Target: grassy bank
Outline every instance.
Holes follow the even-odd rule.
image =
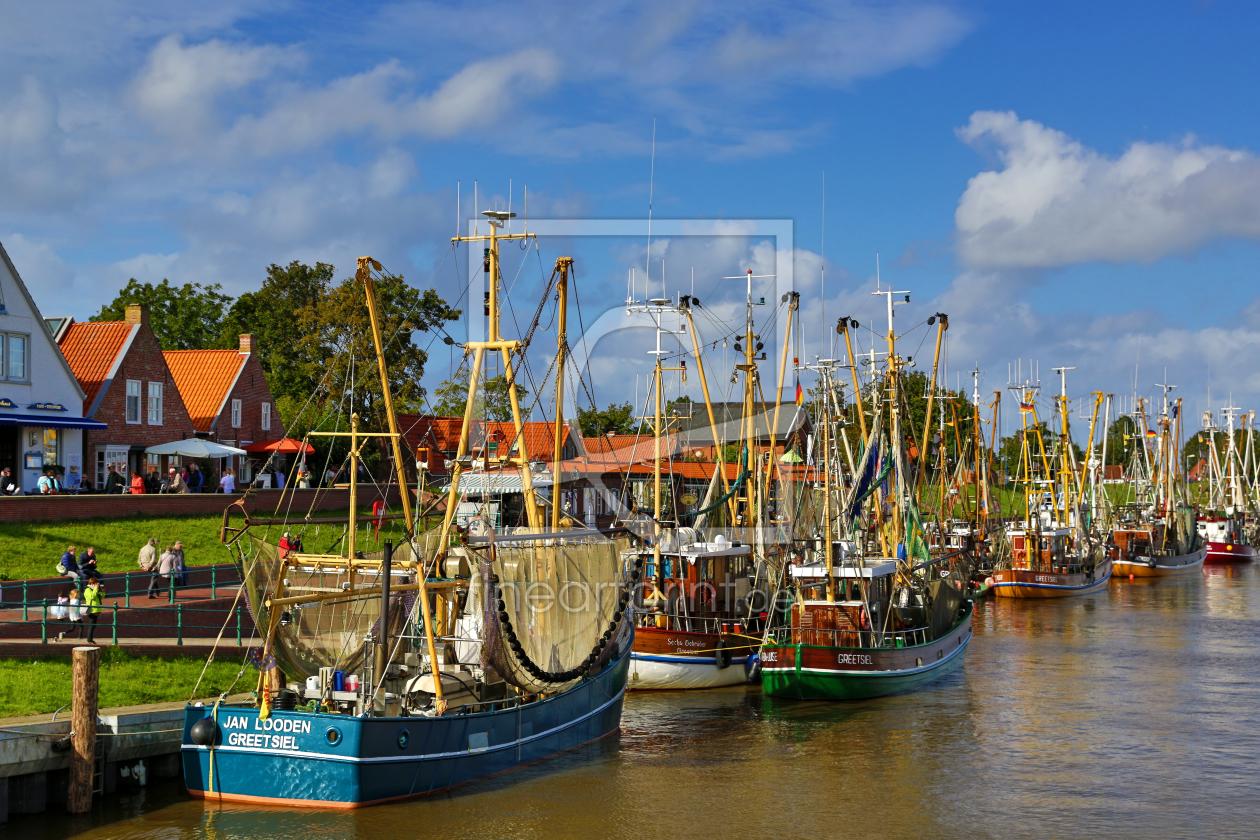
[[[133,656],[118,648],[102,647],[101,656],[99,704],[101,708],[151,703],[187,700],[204,665],[204,659],[191,657],[167,658]],[[0,717],[45,714],[71,702],[72,689],[71,659],[67,657],[47,657],[38,659],[0,659]],[[232,651],[209,665],[197,693],[200,697],[212,696],[229,689],[241,668],[241,653]],[[252,667],[247,668],[234,691],[246,691],[253,688],[257,673]]]
[[[137,555],[150,537],[157,539],[160,547],[182,540],[187,564],[191,566],[230,562],[235,558],[219,541],[222,514],[193,516],[159,516],[141,515],[104,519],[65,520],[52,522],[0,523],[0,580],[53,577],[56,564],[68,546],[73,545],[80,554],[89,546],[94,546],[99,559],[98,568],[105,573],[138,570]],[[325,549],[335,541],[340,533],[340,526],[325,524],[306,528],[305,537],[307,549]],[[349,509],[313,513],[316,518],[346,518]],[[382,526],[381,540],[401,529],[396,520]],[[278,540],[283,528],[273,525],[269,539]],[[366,528],[370,508],[359,513]],[[303,511],[291,515],[299,521]],[[365,532],[360,529],[360,543]]]

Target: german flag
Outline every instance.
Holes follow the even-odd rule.
[[[799,381],[797,380],[795,394],[795,404],[798,406],[803,405],[804,399],[804,393]]]
[[[1019,407],[1021,412],[1032,412],[1034,409],[1034,405],[1031,403],[1027,403],[1021,402]]]

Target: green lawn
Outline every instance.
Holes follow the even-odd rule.
[[[141,704],[188,700],[204,664],[204,659],[190,657],[168,658],[133,656],[118,648],[102,647],[101,652],[99,707],[104,708]],[[45,657],[38,659],[0,659],[0,717],[31,715],[50,713],[71,701],[72,690],[71,659],[67,657]],[[203,698],[217,695],[231,686],[241,668],[242,651],[223,652],[208,668],[196,695]],[[257,672],[247,664],[245,673],[235,685],[234,693],[254,689]]]
[[[94,546],[99,560],[98,568],[105,573],[138,570],[137,553],[150,537],[157,538],[160,547],[182,540],[187,564],[191,566],[230,562],[236,558],[219,542],[222,514],[199,516],[154,516],[142,515],[105,519],[68,520],[52,522],[0,523],[0,544],[5,548],[0,555],[0,580],[53,577],[56,564],[68,546],[74,545],[79,555],[89,546]],[[316,526],[307,526],[306,548],[325,550],[340,532],[340,525],[323,524],[316,535]],[[391,520],[382,526],[381,539],[401,531],[400,520]],[[345,519],[348,509],[314,512],[313,517]],[[269,539],[278,540],[283,530],[280,526],[272,526]],[[364,523],[370,516],[370,508],[359,514]],[[292,514],[299,520],[303,511]],[[241,524],[238,516],[232,524]]]

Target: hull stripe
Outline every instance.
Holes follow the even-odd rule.
[[[948,663],[966,649],[973,634],[969,632],[965,640],[947,655],[940,659],[920,667],[895,670],[837,670],[800,667],[799,672],[848,677],[892,677],[922,673],[938,668]],[[763,664],[763,672],[797,672],[797,668],[793,666],[779,666],[771,667]]]

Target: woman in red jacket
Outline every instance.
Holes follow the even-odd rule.
[[[146,492],[144,478],[137,472],[133,471],[130,483],[130,492],[133,494],[143,494]]]

